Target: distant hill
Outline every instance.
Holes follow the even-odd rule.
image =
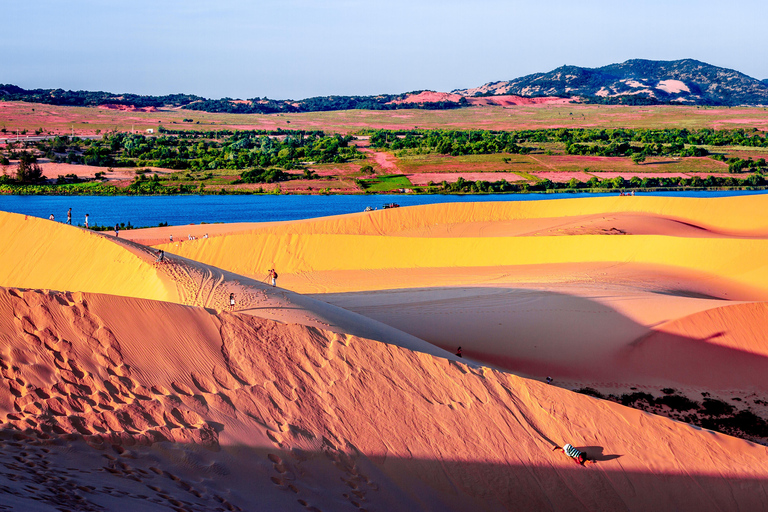
[[[547,73],[537,73],[508,81],[492,82],[473,89],[459,89],[452,92],[468,97],[504,95],[577,97],[587,102],[637,104],[677,103],[703,105],[768,105],[768,81],[755,79],[744,74],[730,69],[717,67],[696,60],[658,61],[635,59],[619,64],[613,64],[598,68],[586,68],[575,66],[563,66]]]
[[[301,100],[276,100],[258,97],[244,100],[231,98],[209,99],[197,95],[178,94],[159,96],[148,96],[132,94],[117,94],[99,91],[67,91],[60,89],[33,89],[27,90],[12,84],[0,84],[0,101],[19,101],[68,106],[124,106],[133,109],[169,107],[200,111],[251,114],[260,114],[327,111],[358,109],[377,110],[390,110],[410,108],[435,109],[445,109],[458,108],[469,105],[463,96],[454,95],[457,99],[444,101],[440,98],[426,97],[422,100],[412,101],[402,101],[408,98],[418,97],[426,91],[417,91],[399,94],[386,94],[371,96],[326,96],[314,97]]]
[[[169,107],[211,112],[272,114],[359,109],[373,110],[420,109],[447,109],[475,106],[497,105],[504,106],[573,101],[593,103],[624,104],[757,105],[768,105],[768,79],[758,80],[733,70],[714,66],[696,60],[658,61],[635,59],[598,68],[563,66],[547,73],[537,73],[508,81],[491,82],[476,88],[454,90],[451,94],[432,91],[415,91],[406,93],[365,96],[322,96],[296,100],[278,100],[265,98],[237,99],[228,98],[212,99],[186,94],[155,96],[55,89],[26,89],[10,84],[0,84],[0,101],[21,101],[70,106],[123,106],[129,109],[141,109]]]

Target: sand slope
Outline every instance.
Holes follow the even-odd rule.
[[[208,510],[645,510],[757,510],[767,507],[768,448],[489,369],[469,366],[400,347],[314,328],[162,302],[105,295],[4,290],[0,290],[0,395],[4,428],[0,432],[0,477],[4,501],[18,508],[64,507],[77,509]],[[569,440],[599,461],[581,469],[550,447]],[[35,495],[25,491],[23,485],[34,486]]]
[[[385,325],[320,301],[222,270],[170,254],[161,262],[157,262],[155,251],[130,241],[32,217],[0,212],[0,239],[7,243],[0,244],[0,286],[70,291],[82,291],[160,300],[221,310],[229,310],[229,293],[235,293],[236,311],[285,322],[309,325],[367,337],[441,355],[449,355],[423,341]]]
[[[768,268],[763,257],[768,251],[768,222],[762,212],[768,205],[768,195],[710,199],[650,197],[608,197],[524,202],[443,204],[398,209],[287,223],[256,225],[248,232],[241,224],[234,233],[166,246],[189,257],[247,275],[257,275],[273,265],[280,271],[282,285],[380,321],[451,351],[461,345],[467,357],[539,379],[552,375],[561,385],[615,388],[676,386],[696,395],[703,389],[729,399],[733,391],[765,391],[759,374],[768,369],[760,335],[765,320],[756,313],[746,318],[732,310],[718,317],[719,308],[755,302],[758,314],[768,298]],[[687,330],[676,331],[670,327],[688,316]],[[712,337],[727,327],[728,334],[720,345]]]

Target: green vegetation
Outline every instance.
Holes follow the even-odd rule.
[[[42,168],[36,164],[36,158],[32,153],[24,152],[19,155],[19,164],[16,171],[16,181],[23,184],[36,183],[44,181]]]
[[[629,180],[619,177],[603,180],[593,176],[586,182],[581,182],[575,179],[565,182],[558,183],[545,179],[532,184],[526,183],[510,183],[504,180],[494,182],[465,180],[461,177],[454,183],[443,182],[439,184],[431,183],[427,187],[429,192],[438,193],[487,193],[581,191],[588,192],[618,190],[634,190],[661,189],[756,187],[766,186],[766,181],[761,174],[755,174],[743,179],[732,177],[718,177],[710,175],[705,179],[695,176],[691,178],[642,178],[634,177]]]
[[[381,175],[368,179],[360,179],[356,182],[367,192],[385,192],[412,187],[411,183],[406,176],[399,174],[394,174],[392,175]]]
[[[320,132],[291,132],[279,131],[273,136],[267,132],[249,131],[215,133],[175,131],[158,137],[124,133],[106,134],[99,140],[59,137],[34,143],[37,151],[54,162],[60,162],[107,167],[139,167],[150,166],[180,170],[246,169],[252,167],[276,166],[285,169],[299,169],[308,161],[319,163],[340,163],[363,156],[354,146],[350,146],[351,136],[331,135],[327,136]],[[18,158],[20,154],[30,154],[26,151],[16,152],[11,144],[10,158]]]
[[[462,131],[429,130],[399,131],[376,130],[370,136],[370,144],[377,148],[394,150],[409,149],[419,149],[431,152],[455,156],[473,154],[503,153],[524,154],[530,152],[532,148],[521,147],[516,143],[522,140],[518,132]]]
[[[272,183],[289,179],[286,173],[279,169],[265,169],[257,168],[242,172],[240,180],[235,183]]]
[[[370,131],[370,142],[374,147],[393,150],[414,149],[434,153],[457,155],[500,153],[525,154],[535,149],[521,144],[550,143],[562,143],[567,155],[626,156],[641,155],[635,160],[638,164],[645,156],[707,156],[710,152],[702,146],[738,146],[768,148],[768,139],[762,132],[739,129],[734,130],[642,129],[578,129],[560,128],[553,129],[507,131],[471,130],[404,130],[396,131],[378,130]]]
[[[768,141],[762,132],[740,129],[727,131],[675,129],[654,130],[636,129],[558,129],[502,131],[474,130],[369,130],[371,146],[396,152],[401,172],[444,172],[456,165],[456,172],[499,171],[516,173],[527,181],[458,180],[454,183],[436,182],[414,187],[404,174],[377,175],[371,164],[344,167],[347,176],[356,176],[359,189],[369,193],[398,191],[452,194],[581,191],[678,190],[688,188],[756,188],[768,186],[764,177],[768,171],[765,155]],[[326,170],[367,156],[352,143],[353,136],[303,130],[174,130],[161,127],[157,136],[109,132],[98,139],[84,139],[59,136],[39,142],[8,142],[0,155],[4,167],[12,160],[19,160],[18,173],[0,175],[1,192],[67,194],[88,192],[101,194],[248,193],[230,185],[321,179],[313,166],[324,165]],[[601,179],[594,176],[584,183],[575,178],[563,183],[537,178],[534,171],[567,170],[581,173],[582,158],[566,158],[562,155],[627,156],[639,166],[665,164],[666,175],[680,172],[707,173],[706,177],[642,177]],[[107,186],[100,188],[74,173],[58,176],[56,186],[81,188],[56,190],[29,186],[42,185],[42,171],[35,161],[41,155],[52,161],[106,167],[95,174],[95,180],[106,180],[114,168],[134,168],[136,174],[132,183],[115,191]],[[591,172],[599,176],[601,171],[630,172],[631,162],[601,159]],[[723,173],[726,163],[731,174],[749,173],[742,178],[737,176],[719,177],[708,173]],[[155,167],[177,171],[159,176],[144,167]],[[675,156],[667,161],[643,163],[652,156]],[[723,147],[709,159],[685,159],[715,151]],[[755,158],[744,156],[747,151],[755,151]],[[331,193],[325,184],[315,188]]]

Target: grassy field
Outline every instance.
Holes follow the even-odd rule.
[[[387,192],[395,190],[408,188],[412,187],[412,183],[404,175],[379,175],[372,178],[360,180],[363,189],[369,192]]]
[[[475,107],[442,111],[418,110],[374,111],[357,110],[292,114],[218,114],[176,109],[163,110],[151,113],[119,111],[93,107],[67,107],[17,102],[0,102],[0,129],[7,129],[5,134],[0,133],[0,138],[26,130],[29,135],[36,130],[53,133],[89,135],[110,130],[127,131],[142,131],[162,125],[170,129],[181,129],[214,131],[220,129],[306,129],[345,133],[356,133],[367,128],[401,129],[426,128],[507,130],[562,127],[693,128],[729,129],[734,128],[755,128],[768,132],[768,109],[755,107],[733,108],[720,107],[654,106],[553,105],[504,107]],[[184,118],[193,119],[193,123],[183,122]]]
[[[728,164],[708,157],[648,157],[644,163],[636,164],[628,157],[609,157],[537,153],[526,155],[518,155],[502,154],[455,156],[435,154],[419,155],[402,155],[397,158],[397,166],[403,173],[427,173],[444,172],[448,173],[467,172],[524,172],[531,173],[553,171],[568,172],[587,171],[600,172],[666,173],[728,173]],[[768,151],[764,148],[760,151],[733,151],[729,148],[713,148],[713,151],[724,154],[728,157],[734,156],[742,158],[752,157],[753,159],[768,158]]]

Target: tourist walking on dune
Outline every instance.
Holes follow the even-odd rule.
[[[69,208],[67,214],[67,224],[71,225],[72,223],[72,208]]]
[[[114,229],[116,238],[117,237],[119,237],[119,224],[116,223]]]
[[[461,358],[463,358],[462,352],[462,348],[460,345],[457,350],[455,355]]]
[[[157,262],[163,262],[164,260],[164,252],[161,248],[158,252],[156,259]]]
[[[269,277],[271,280],[271,284],[274,288],[276,285],[276,280],[278,276],[278,275],[274,268],[273,268],[269,270]]]
[[[88,229],[89,229],[89,214],[85,214],[85,228]]]
[[[53,221],[55,220],[54,215],[55,214],[50,214],[49,219],[49,220]]]
[[[553,450],[554,451],[560,450],[568,456],[573,459],[576,464],[583,465],[589,462],[586,453],[580,451],[574,447],[570,444],[565,444],[563,447],[555,446]]]
[[[230,305],[230,310],[233,310],[235,306],[235,302],[234,293],[230,293],[229,299]]]

